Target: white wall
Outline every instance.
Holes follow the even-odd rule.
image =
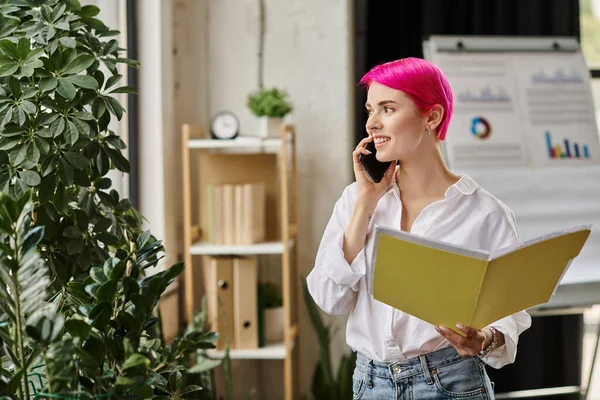
[[[265,87],[277,86],[288,91],[296,109],[288,120],[296,124],[299,177],[299,237],[300,271],[305,277],[312,268],[317,247],[333,206],[343,189],[353,178],[351,167],[353,87],[351,65],[350,40],[351,2],[347,0],[266,0],[266,25],[264,75]],[[174,0],[175,131],[179,130],[182,123],[202,124],[207,127],[210,116],[223,109],[231,110],[240,118],[242,134],[250,134],[258,128],[257,120],[246,107],[247,95],[258,87],[259,0]],[[309,395],[312,376],[317,357],[318,347],[312,327],[301,303],[302,316],[301,327],[302,392]],[[278,399],[282,398],[281,361],[260,362],[262,385],[260,399]],[[346,349],[343,327],[332,345],[334,360]],[[345,318],[339,318],[336,323],[343,325]]]

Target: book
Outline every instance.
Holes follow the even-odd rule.
[[[548,302],[574,259],[578,256],[591,232],[591,224],[562,230],[492,252],[466,248],[392,229],[375,227],[375,250],[367,282],[368,291],[377,300],[436,326],[445,326],[456,331],[456,323],[470,326],[478,330],[514,313]]]

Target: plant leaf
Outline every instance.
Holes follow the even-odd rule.
[[[73,76],[68,76],[63,79],[77,86],[88,89],[97,90],[98,88],[98,82],[92,77],[88,75],[71,75]]]
[[[83,54],[74,59],[63,71],[63,74],[68,75],[74,74],[78,74],[86,69],[92,65],[96,59],[94,56],[87,54]]]
[[[57,92],[63,97],[68,100],[72,100],[75,97],[76,93],[76,89],[74,85],[70,82],[65,80],[66,79],[59,79],[58,82]]]
[[[29,170],[24,170],[26,171],[22,171],[20,175],[22,180],[28,185],[31,186],[36,186],[40,184],[41,180],[41,178],[39,174],[35,171]]]

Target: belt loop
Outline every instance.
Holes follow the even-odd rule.
[[[431,385],[434,383],[428,367],[425,355],[420,355],[419,357],[424,376],[428,384]]]

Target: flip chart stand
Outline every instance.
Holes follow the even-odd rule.
[[[425,58],[435,63],[440,53],[493,53],[504,52],[529,54],[534,53],[577,53],[581,51],[576,38],[570,37],[519,37],[483,36],[438,36],[434,35],[423,41],[423,50]],[[585,386],[570,386],[551,388],[544,388],[498,393],[494,396],[498,399],[509,399],[542,397],[579,393],[582,399],[588,399],[590,386],[594,372],[594,367],[597,358],[600,341],[600,323],[598,323],[595,344],[593,348],[593,357]],[[592,282],[594,286],[594,295],[588,299],[576,299],[572,304],[568,304],[563,300],[561,288],[557,291],[559,299],[560,307],[537,307],[529,311],[532,316],[545,315],[581,314],[590,306],[597,304],[600,282]],[[441,149],[444,153],[444,145]],[[567,285],[575,287],[579,285]]]

